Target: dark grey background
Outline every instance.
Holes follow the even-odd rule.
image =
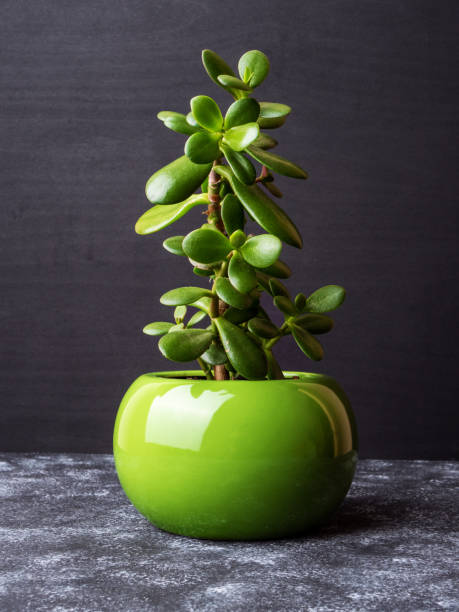
[[[165,129],[154,117],[160,109],[187,111],[189,97],[205,92],[226,105],[231,101],[207,77],[200,64],[200,49],[209,46],[235,65],[241,52],[260,47],[272,60],[271,76],[259,90],[260,99],[290,103],[295,111],[279,133],[280,151],[310,171],[309,181],[278,180],[286,195],[282,203],[301,229],[306,244],[302,252],[286,247],[283,256],[296,270],[289,287],[307,292],[327,283],[341,283],[349,290],[345,306],[336,314],[337,328],[325,339],[326,359],[313,365],[286,340],[277,353],[284,367],[324,372],[337,378],[351,397],[360,427],[363,457],[452,457],[456,452],[454,420],[457,409],[458,214],[457,203],[458,10],[456,1],[334,0],[248,2],[80,0],[39,1],[3,0],[0,6],[1,81],[0,85],[2,348],[0,449],[23,451],[109,451],[116,408],[124,391],[139,373],[170,367],[157,351],[156,342],[140,333],[145,323],[167,316],[168,309],[158,304],[159,294],[177,285],[200,283],[183,261],[163,251],[161,241],[200,223],[197,211],[160,235],[139,238],[132,230],[137,217],[149,207],[144,195],[144,182],[153,171],[181,154],[184,138]]]

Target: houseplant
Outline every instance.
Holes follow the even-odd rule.
[[[350,403],[335,381],[324,375],[282,371],[272,351],[276,343],[286,337],[308,357],[320,361],[324,351],[316,336],[328,332],[334,324],[328,313],[342,304],[346,292],[338,285],[327,285],[311,293],[292,296],[283,281],[291,275],[289,267],[279,259],[283,243],[301,249],[302,237],[293,222],[271,197],[282,197],[274,181],[274,173],[303,180],[308,176],[300,167],[271,151],[278,142],[266,131],[281,127],[291,110],[286,104],[256,101],[253,93],[269,73],[269,61],[263,53],[255,50],[244,53],[238,63],[239,78],[218,54],[206,49],[202,55],[203,66],[212,80],[234,98],[224,116],[214,100],[202,94],[192,98],[188,115],[165,110],[157,116],[169,129],[187,136],[182,156],[153,174],[146,184],[146,196],[153,205],[136,223],[136,233],[146,235],[164,229],[198,205],[207,215],[206,223],[184,236],[168,236],[162,244],[166,250],[184,260],[202,282],[169,290],[160,297],[161,303],[174,308],[172,320],[149,323],[143,330],[146,334],[159,337],[159,349],[166,358],[175,362],[197,361],[201,370],[171,371],[143,375],[133,383],[123,399],[116,419],[114,439],[115,464],[124,490],[139,511],[159,527],[179,534],[216,539],[246,539],[280,537],[300,533],[327,519],[343,499],[351,483],[356,463],[356,431]],[[283,322],[275,323],[261,305],[262,296],[271,300]]]

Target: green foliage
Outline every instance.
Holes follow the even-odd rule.
[[[275,197],[283,196],[274,181],[273,173],[304,180],[308,175],[300,166],[270,151],[278,141],[260,130],[275,129],[283,125],[291,110],[286,104],[275,102],[260,102],[254,98],[254,90],[264,82],[269,72],[269,60],[263,52],[254,50],[244,53],[238,63],[238,76],[223,58],[207,48],[201,55],[204,68],[213,82],[231,95],[233,99],[224,116],[214,99],[206,95],[194,96],[190,102],[191,112],[160,111],[158,117],[168,129],[186,136],[184,155],[154,173],[146,184],[146,196],[153,206],[140,217],[135,226],[136,232],[143,235],[154,233],[175,222],[197,205],[207,206],[207,222],[185,235],[170,236],[162,242],[167,252],[184,257],[207,288],[191,286],[172,289],[161,296],[160,303],[173,308],[170,322],[161,321],[148,324],[143,330],[145,334],[159,337],[158,348],[166,358],[178,362],[198,360],[207,378],[221,378],[225,375],[238,379],[282,379],[283,373],[272,352],[272,348],[281,338],[290,337],[307,357],[314,360],[323,359],[323,348],[315,336],[332,330],[333,320],[324,313],[334,310],[345,300],[345,290],[337,285],[326,285],[308,296],[300,292],[293,298],[283,281],[292,275],[289,266],[279,259],[283,243],[298,248],[302,248],[302,239],[297,228],[286,212],[272,200],[265,190]],[[273,322],[260,303],[264,293],[271,297],[282,324]],[[258,233],[249,225],[245,228],[246,220],[261,227],[267,233]],[[194,327],[205,320],[206,330]]]

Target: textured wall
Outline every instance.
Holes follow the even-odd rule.
[[[160,109],[185,110],[189,97],[204,92],[225,103],[230,101],[206,76],[200,64],[200,49],[210,47],[233,63],[245,49],[260,48],[271,58],[272,74],[259,91],[262,98],[292,104],[294,113],[279,134],[282,152],[310,171],[309,181],[279,180],[288,195],[282,202],[302,231],[306,245],[301,253],[287,246],[283,258],[295,267],[292,290],[312,290],[322,284],[339,283],[348,288],[348,300],[336,316],[336,329],[325,339],[326,359],[313,365],[287,342],[276,352],[285,367],[325,372],[339,379],[353,402],[360,426],[362,455],[373,457],[452,457],[455,453],[455,434],[451,421],[457,409],[458,278],[457,151],[457,1],[317,0],[212,3],[207,1],[89,0],[5,0],[0,4],[1,304],[2,337],[0,450],[110,451],[113,420],[122,393],[139,372],[168,368],[152,340],[139,332],[144,325],[169,311],[158,303],[159,294],[179,284],[194,284],[197,279],[180,259],[166,253],[159,244],[167,235],[180,233],[200,219],[196,211],[159,237],[137,237],[132,226],[148,205],[144,195],[144,182],[155,169],[180,155],[184,138],[165,129],[154,117]]]

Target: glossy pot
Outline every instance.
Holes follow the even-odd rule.
[[[357,457],[356,427],[351,407],[343,391],[333,379],[324,375],[296,372],[285,373],[291,379],[266,381],[211,381],[200,379],[197,371],[151,373],[140,376],[129,388],[121,403],[116,420],[114,436],[115,464],[122,487],[134,506],[153,523],[162,529],[175,533],[200,538],[238,540],[277,538],[301,534],[327,520],[344,499],[353,478]]]

